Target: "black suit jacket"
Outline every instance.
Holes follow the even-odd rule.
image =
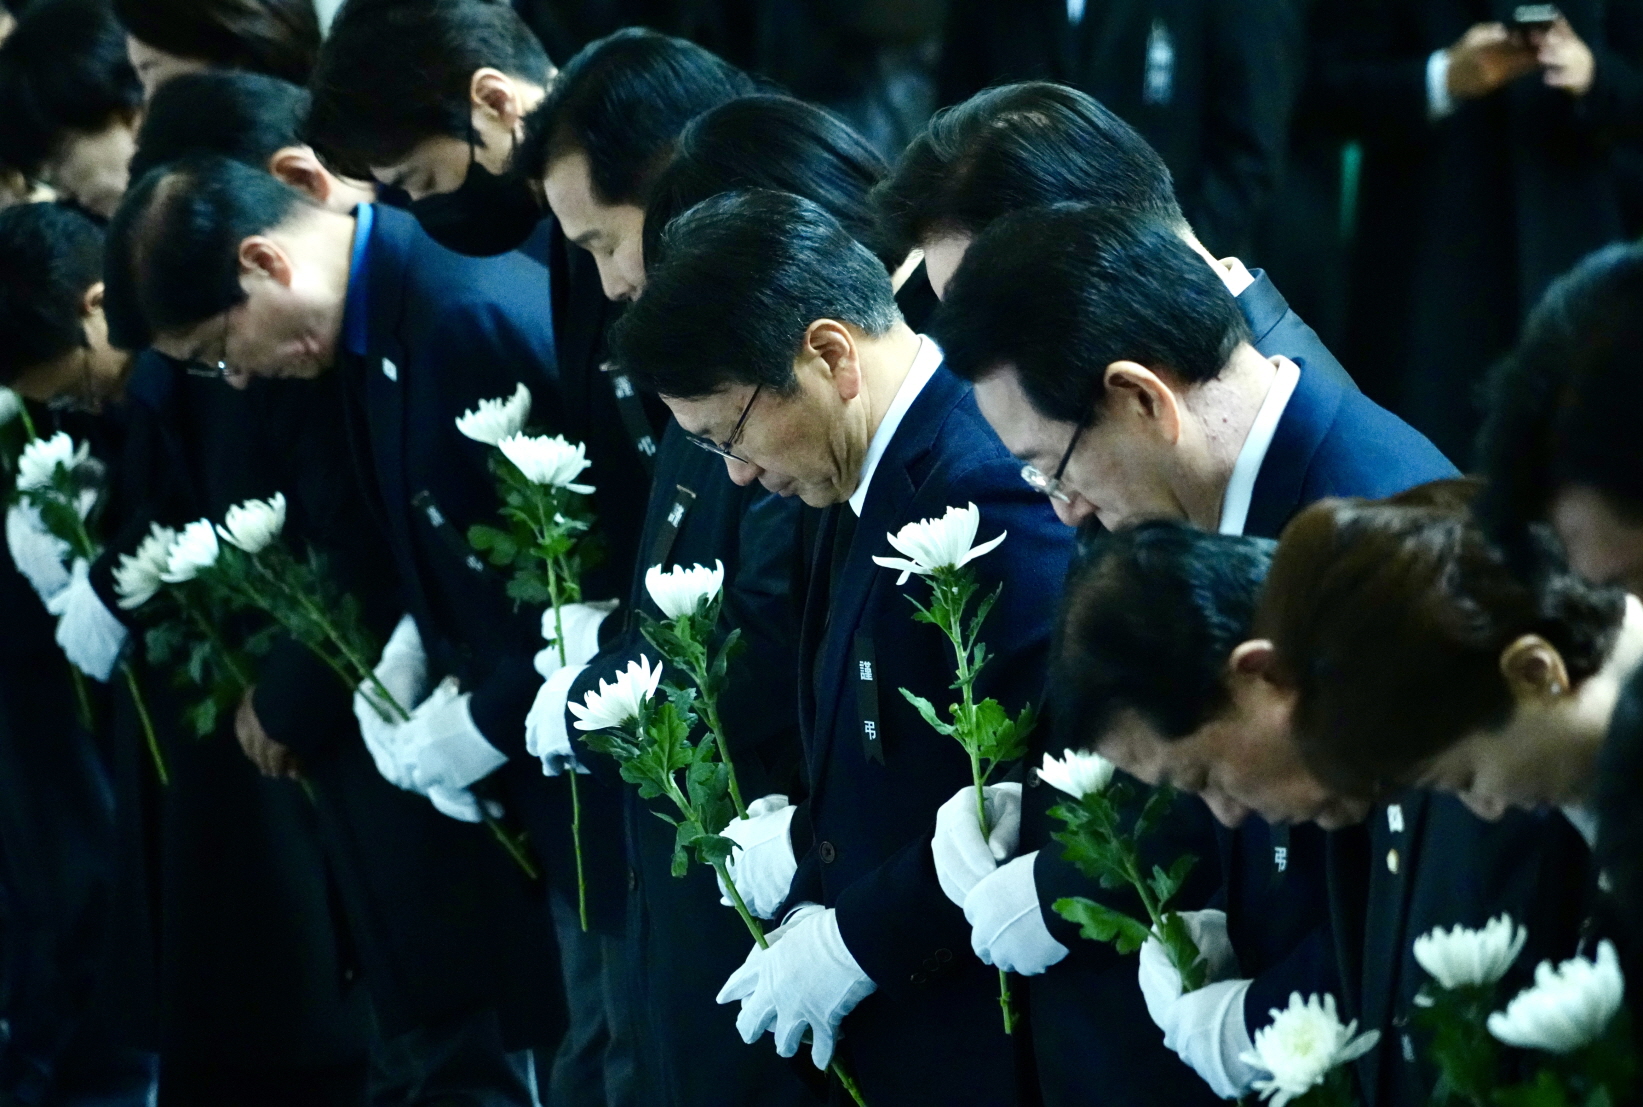
[[[695,445],[672,423],[662,438],[638,565],[626,600],[622,633],[587,666],[566,697],[573,704],[641,655],[656,661],[658,653],[640,633],[637,611],[661,618],[643,583],[649,565],[725,564],[725,632],[739,628],[747,648],[733,664],[720,708],[740,786],[747,801],[774,792],[802,801],[795,682],[800,612],[805,507],[798,500],[777,497],[758,486],[738,487],[729,480],[722,460]],[[778,1058],[768,1042],[744,1048],[735,1040],[736,1005],[717,1006],[714,996],[751,950],[753,941],[735,911],[721,905],[712,871],[695,864],[682,879],[670,874],[674,834],[616,773],[614,762],[579,745],[579,756],[620,797],[624,812],[625,862],[597,874],[597,883],[628,882],[627,945],[641,1020],[637,1043],[652,1083],[645,1091],[657,1103],[688,1107],[701,1103],[756,1104],[804,1103],[813,1099],[793,1065]],[[683,673],[666,678],[687,685]]]
[[[1169,165],[1185,213],[1202,240],[1220,256],[1247,250],[1257,219],[1276,184],[1288,137],[1289,118],[1301,76],[1302,32],[1294,6],[1281,0],[1124,0],[1089,4],[1080,26],[1068,25],[1065,0],[1025,0],[1005,5],[988,0],[955,0],[949,12],[938,86],[941,103],[955,103],[990,85],[1029,79],[1054,79],[1086,91],[1140,131]]]
[[[940,891],[929,846],[935,810],[970,779],[967,757],[953,740],[933,732],[896,690],[905,687],[939,704],[947,702],[954,663],[946,641],[934,627],[914,622],[908,597],[928,594],[921,581],[898,587],[895,572],[878,568],[870,558],[891,553],[886,534],[973,501],[981,511],[980,541],[1007,530],[1004,544],[976,563],[983,594],[1002,581],[1005,591],[982,633],[990,655],[976,694],[996,697],[1013,713],[1040,691],[1055,597],[1037,583],[1064,575],[1073,535],[1055,519],[1047,501],[1020,480],[1018,467],[979,414],[970,389],[942,367],[914,402],[878,465],[858,524],[830,591],[826,584],[834,532],[847,505],[834,506],[819,538],[801,646],[800,717],[812,796],[794,831],[800,862],[790,902],[812,901],[835,907],[844,943],[879,988],[845,1019],[843,1048],[869,1101],[997,1104],[1015,1100],[1010,1041],[1001,1033],[997,973],[974,958],[964,914]],[[882,764],[868,758],[857,711],[857,636],[870,637],[876,658]]]
[[[1512,345],[1522,316],[1557,275],[1622,232],[1613,157],[1615,144],[1637,134],[1643,32],[1634,3],[1574,0],[1558,7],[1599,60],[1596,82],[1587,97],[1577,100],[1531,73],[1484,99],[1458,103],[1452,115],[1435,122],[1428,119],[1426,68],[1429,55],[1454,43],[1473,23],[1510,18],[1514,0],[1352,0],[1320,7],[1320,37],[1309,99],[1359,142],[1363,149],[1349,325],[1349,361],[1370,393],[1402,414],[1464,466],[1480,416],[1474,389],[1487,368]]]

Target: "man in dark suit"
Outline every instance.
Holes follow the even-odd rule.
[[[1238,301],[1259,351],[1304,359],[1314,368],[1351,380],[1309,326],[1294,313],[1263,270],[1249,270],[1235,258],[1218,259],[1201,243],[1185,213],[1166,163],[1140,133],[1088,95],[1066,86],[1043,82],[1026,82],[985,91],[938,114],[903,153],[893,172],[873,193],[886,245],[901,251],[923,249],[933,289],[942,295],[969,244],[995,220],[1014,211],[1068,202],[1149,213],[1177,228],[1184,241],[1208,263]]]
[[[1616,142],[1636,135],[1643,36],[1634,5],[1591,0],[1559,4],[1555,21],[1519,27],[1510,22],[1518,6],[1506,0],[1356,0],[1320,10],[1321,35],[1308,99],[1361,142],[1363,154],[1348,326],[1351,361],[1362,368],[1370,392],[1432,438],[1450,457],[1465,466],[1480,419],[1475,392],[1485,369],[1510,348],[1522,319],[1553,278],[1590,251],[1621,236],[1622,226],[1612,155]]]
[[[147,177],[117,221],[115,240],[129,249],[149,234],[164,234],[177,210],[164,199],[190,196],[216,206],[201,230],[167,238],[183,253],[244,252],[247,285],[212,288],[212,301],[188,303],[163,263],[134,266],[130,252],[113,261],[165,346],[184,357],[224,362],[232,382],[258,375],[320,376],[335,368],[348,412],[353,461],[390,549],[403,605],[410,610],[407,651],[389,650],[410,702],[421,701],[428,673],[456,676],[461,691],[430,696],[409,721],[378,733],[375,752],[398,750],[386,772],[477,822],[482,811],[466,791],[492,774],[510,813],[530,827],[531,846],[560,890],[576,871],[569,855],[570,806],[565,782],[546,781],[524,747],[524,716],[541,680],[531,663],[539,642],[534,614],[516,612],[502,578],[467,550],[461,528],[495,516],[495,496],[484,447],[458,434],[454,419],[481,399],[509,393],[529,379],[539,412],[556,413],[551,332],[541,307],[542,269],[524,258],[466,259],[437,247],[403,213],[362,205],[351,215],[323,211],[284,186],[245,168],[212,159],[193,159]],[[594,826],[583,836],[587,849],[614,848],[615,828]],[[356,701],[362,727],[385,726]],[[571,922],[565,941],[593,941]],[[253,227],[263,231],[236,239],[234,230]]]
[[[1111,212],[1066,208],[1023,213],[997,223],[967,251],[936,323],[957,372],[977,381],[978,402],[1008,447],[1027,463],[1068,524],[1093,519],[1109,527],[1152,515],[1182,518],[1223,533],[1274,536],[1292,513],[1309,500],[1350,491],[1387,492],[1454,472],[1421,437],[1331,375],[1281,356],[1262,358],[1230,296],[1169,224]],[[1168,1043],[1224,1096],[1240,1092],[1253,1077],[1221,1035],[1223,1026],[1250,1032],[1293,990],[1333,991],[1323,837],[1311,831],[1276,835],[1236,800],[1214,792],[1205,796],[1218,819],[1236,829],[1195,847],[1201,856],[1218,856],[1232,939],[1246,978],[1174,1001],[1162,1021]],[[995,961],[1039,973],[1068,954],[1044,892],[1053,880],[1035,871],[1048,850],[1005,864],[969,889],[965,907]],[[1034,1028],[1054,1034],[1061,1019],[1050,1018]],[[1019,910],[1037,894],[1041,912]],[[1225,1003],[1241,984],[1244,1003]]]
[[[1068,744],[1092,746],[1149,781],[1171,780],[1186,789],[1249,806],[1274,825],[1315,821],[1330,827],[1368,820],[1329,839],[1332,924],[1342,1017],[1379,1032],[1382,1040],[1355,1065],[1365,1104],[1412,1106],[1429,1102],[1435,1080],[1425,1057],[1427,1044],[1409,1026],[1415,995],[1429,978],[1413,956],[1414,939],[1436,927],[1479,926],[1502,913],[1527,926],[1529,941],[1500,993],[1509,996],[1540,960],[1570,955],[1593,892],[1585,845],[1560,815],[1516,813],[1485,822],[1453,799],[1419,791],[1396,792],[1378,802],[1311,772],[1292,724],[1305,714],[1286,654],[1288,619],[1268,614],[1297,608],[1274,600],[1279,594],[1315,595],[1295,572],[1297,550],[1286,540],[1271,576],[1272,542],[1196,531],[1172,521],[1158,521],[1098,537],[1068,582],[1055,674]],[[1382,659],[1368,666],[1333,668],[1336,673],[1362,672],[1395,657],[1434,656],[1406,638],[1362,632],[1364,608],[1353,607],[1338,625]],[[1160,948],[1150,942],[1140,958],[1150,1007],[1162,1008],[1174,983]],[[1187,916],[1212,964],[1226,953],[1222,913],[1204,910]],[[1327,544],[1355,560],[1408,565],[1386,542],[1362,550],[1360,528]],[[1363,727],[1331,724],[1328,732],[1361,745],[1364,733],[1387,734],[1387,719],[1364,719]],[[1431,705],[1407,692],[1386,697],[1426,718]],[[1352,512],[1359,501],[1333,501],[1308,510],[1309,523],[1338,506]],[[1416,607],[1381,594],[1369,602],[1390,613]],[[1301,554],[1304,574],[1329,562]],[[1481,559],[1458,572],[1491,571]],[[1589,619],[1584,599],[1569,606]],[[1399,581],[1426,577],[1418,567]],[[1440,545],[1422,539],[1423,552]]]
[[[1062,571],[1071,545],[982,422],[966,389],[942,369],[940,350],[902,323],[883,265],[817,206],[787,194],[751,191],[708,199],[670,225],[644,293],[613,332],[618,361],[666,399],[682,427],[724,456],[730,476],[828,509],[821,524],[800,641],[800,720],[811,795],[796,812],[772,811],[790,829],[738,860],[738,873],[783,868],[758,856],[779,853],[789,879],[753,909],[788,920],[768,951],[755,950],[720,993],[721,1002],[743,1001],[738,1027],[751,1043],[775,1022],[778,1051],[791,1056],[808,1026],[816,1067],[827,1066],[845,1019],[849,1036],[838,1052],[869,1100],[994,1104],[1017,1100],[1010,1045],[1000,1026],[997,975],[963,952],[964,920],[939,891],[926,841],[935,808],[970,773],[961,749],[931,729],[894,690],[902,687],[941,701],[953,675],[942,635],[912,620],[905,596],[871,558],[890,549],[883,536],[954,506],[977,505],[982,538],[1007,530],[1005,544],[976,564],[983,589],[1002,582],[1009,597],[985,627],[990,662],[976,690],[1018,710],[1033,692],[1047,639],[1045,593],[1031,582]],[[857,685],[865,664],[881,694],[865,711]],[[753,308],[775,295],[783,307]]]
[[[1258,221],[1278,181],[1300,78],[1303,38],[1297,5],[1281,0],[1137,0],[1097,4],[1076,0],[1038,0],[1003,6],[980,0],[957,0],[949,14],[939,79],[939,102],[952,105],[995,83],[1036,79],[1056,80],[1091,94],[1143,134],[1162,155],[1176,181],[1184,210],[1212,249],[1223,255],[1248,251]]]

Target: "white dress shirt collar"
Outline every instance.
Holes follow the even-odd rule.
[[[1243,535],[1255,485],[1278,425],[1299,380],[1299,368],[1292,362],[1285,358],[1279,363],[1275,377],[1238,454],[1224,495],[1218,532],[1227,535]]]
[[[848,503],[857,516],[861,515],[871,481],[878,464],[908,411],[943,362],[943,353],[934,341],[920,334],[918,351],[908,372],[873,436],[864,459],[858,484]]]

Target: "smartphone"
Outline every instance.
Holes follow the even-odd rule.
[[[1514,30],[1523,31],[1544,30],[1556,21],[1560,13],[1555,4],[1520,4],[1515,9],[1509,24]]]

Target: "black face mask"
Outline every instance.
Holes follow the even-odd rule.
[[[428,196],[411,203],[408,208],[431,238],[450,250],[470,256],[492,256],[515,250],[525,243],[545,215],[528,181],[515,173],[494,174],[476,161],[471,161],[462,185],[453,192]]]

